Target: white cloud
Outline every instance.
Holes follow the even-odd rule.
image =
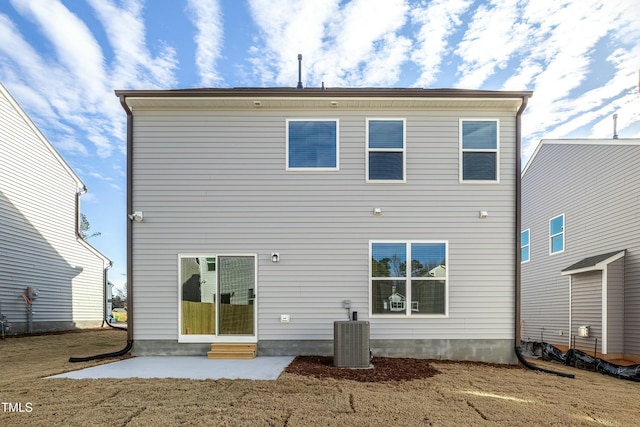
[[[87,148],[74,137],[65,135],[61,135],[53,138],[47,136],[47,138],[56,148],[58,150],[73,154],[78,155],[85,157],[90,155]]]
[[[112,168],[115,174],[115,176],[123,178],[124,177],[126,177],[126,173],[124,172],[123,167],[119,164],[114,164],[113,163]]]
[[[479,88],[496,72],[496,68],[505,69],[512,58],[524,44],[524,36],[529,30],[527,25],[519,21],[518,0],[492,0],[489,6],[483,4],[478,7],[461,42],[455,52],[463,61],[458,70],[461,76],[455,86],[465,88]]]
[[[155,58],[150,52],[146,45],[145,36],[145,26],[142,15],[142,3],[137,0],[131,0],[124,2],[122,7],[116,6],[112,0],[89,0],[106,32],[110,44],[115,56],[110,84],[112,88],[124,89],[129,88],[164,88],[172,87],[176,82],[174,72],[177,66],[176,53],[174,48],[165,45]]]
[[[294,86],[297,81],[297,53],[303,53],[303,82],[309,86],[319,86],[324,81],[327,86],[358,86],[391,85],[398,81],[401,66],[407,59],[411,41],[398,33],[405,24],[409,8],[405,0],[355,0],[342,4],[332,0],[296,3],[292,5],[285,1],[251,0],[250,7],[253,18],[261,30],[260,35],[252,49],[250,61],[254,64],[257,78],[264,84]]]
[[[404,37],[390,33],[384,36],[377,51],[373,52],[363,69],[363,84],[371,86],[392,86],[398,82],[401,71],[401,66],[406,62],[408,53],[411,47],[411,41]]]
[[[25,41],[12,21],[6,16],[0,14],[0,52],[6,60],[0,62],[1,77],[5,84],[9,82],[14,96],[24,102],[29,107],[33,107],[45,117],[55,119],[57,116],[48,98],[40,91],[36,91],[32,87],[49,87],[51,95],[64,95],[63,91],[57,89],[57,85],[48,85],[49,81],[53,78],[55,83],[65,79],[65,74],[54,66],[49,66],[29,44]]]
[[[222,16],[218,0],[189,0],[188,5],[189,14],[193,22],[197,29],[197,33],[194,39],[196,46],[196,63],[200,76],[200,85],[207,87],[220,86],[224,79],[216,72],[216,61],[220,58],[223,41],[223,31]]]
[[[106,177],[97,172],[93,171],[91,172],[89,172],[88,175],[101,180],[106,181],[111,181],[114,179],[110,177]]]
[[[113,94],[113,89],[165,89],[173,87],[177,82],[175,72],[178,66],[177,54],[174,48],[160,40],[161,47],[156,55],[152,54],[147,45],[142,2],[138,0],[121,1],[119,6],[112,0],[89,0],[89,4],[95,11],[108,39],[114,58],[107,71],[109,92],[105,97],[102,120],[86,126],[88,137],[98,148],[98,154],[104,156],[109,154],[105,148],[105,144],[115,144],[121,153],[126,154],[125,116],[119,103]],[[104,138],[107,134],[111,138]]]
[[[411,19],[415,24],[420,25],[420,29],[416,35],[416,46],[411,55],[411,60],[421,67],[421,75],[414,84],[416,86],[427,87],[437,80],[437,76],[441,69],[441,64],[444,57],[448,52],[449,37],[462,23],[460,15],[469,8],[472,0],[437,0],[428,3],[427,7],[414,6],[411,11]]]
[[[86,194],[82,195],[81,201],[84,202],[86,202],[93,203],[97,201],[97,198],[95,194],[93,193],[84,193]]]
[[[334,85],[334,80],[346,86],[373,86],[382,84],[391,85],[399,79],[399,65],[407,60],[411,42],[403,36],[397,34],[405,24],[409,10],[408,4],[401,0],[354,0],[347,3],[329,29],[334,41],[327,50],[334,66],[324,70],[330,85]],[[367,67],[371,57],[375,58],[375,67]]]
[[[606,85],[587,92],[583,97],[588,105],[594,105],[600,107],[601,119],[596,122],[591,129],[591,137],[604,137],[611,136],[613,131],[612,114],[618,114],[617,129],[619,137],[638,137],[640,134],[634,133],[626,133],[628,128],[640,121],[640,103],[639,72],[640,44],[636,44],[631,50],[618,49],[611,53],[607,59],[615,66],[616,72]],[[637,35],[640,40],[640,28]]]
[[[526,75],[531,76],[535,92],[523,121],[523,133],[528,136],[524,153],[530,155],[540,138],[583,137],[611,137],[612,125],[611,116],[620,105],[619,117],[624,119],[618,123],[624,127],[630,125],[633,115],[627,112],[630,106],[627,93],[638,81],[632,77],[637,70],[640,51],[637,42],[640,38],[640,29],[637,25],[638,19],[638,7],[629,0],[616,3],[596,0],[555,2],[541,7],[540,2],[532,1],[526,5],[525,14],[533,30],[528,43],[531,48],[522,54],[528,57],[519,75],[511,80],[510,84]],[[604,60],[595,57],[596,45],[604,41],[610,46],[614,44],[623,45]],[[588,85],[593,78],[601,79],[612,66],[616,72],[607,80],[594,89],[579,90],[582,85]],[[592,131],[576,133],[580,128],[593,124]],[[624,44],[636,40],[632,48]]]
[[[100,46],[94,38],[86,24],[59,2],[55,1],[24,0],[20,1],[13,0],[12,4],[19,13],[34,20],[53,47],[57,55],[57,66],[63,68],[73,82],[76,89],[73,93],[80,94],[91,102],[85,102],[84,107],[90,112],[95,102],[100,102],[106,91],[105,84],[104,60]],[[72,100],[77,102],[78,98]]]
[[[110,156],[114,146],[108,139],[109,131],[117,119],[106,118],[102,115],[111,109],[110,102],[112,95],[107,88],[107,81],[101,49],[85,24],[58,2],[14,2],[15,9],[35,23],[46,39],[53,47],[52,54],[42,56],[26,43],[13,23],[6,17],[0,18],[0,31],[4,33],[2,39],[10,41],[0,51],[14,63],[3,76],[14,93],[31,113],[51,142],[62,151],[86,157],[90,153],[80,141],[87,137],[96,147],[98,156]],[[20,69],[21,73],[14,73],[11,69]],[[38,92],[31,88],[47,88]]]
[[[145,31],[141,2],[132,0],[119,7],[107,0],[90,1],[104,27],[108,39],[114,54],[113,64],[106,65],[102,49],[85,23],[58,1],[14,0],[12,4],[17,12],[34,22],[52,48],[52,53],[39,54],[24,39],[8,17],[0,14],[0,35],[3,42],[0,46],[0,53],[14,63],[7,66],[0,65],[0,78],[27,103],[30,111],[42,119],[41,123],[63,134],[49,137],[59,149],[77,154],[88,155],[87,149],[77,141],[85,138],[94,144],[98,157],[109,157],[115,148],[125,152],[124,114],[112,91],[117,88],[166,88],[175,84],[176,52],[170,47],[161,48],[157,56],[151,54],[145,44]],[[47,89],[38,93],[31,87]],[[21,70],[20,74],[15,73],[15,69]]]
[[[253,81],[259,81],[262,85],[275,84],[285,86],[295,86],[297,82],[297,54],[303,54],[303,82],[315,81],[314,64],[322,63],[323,51],[323,40],[328,22],[331,18],[339,13],[338,0],[330,0],[292,3],[286,0],[249,0],[250,12],[259,30],[259,35],[251,49],[249,60],[253,66]]]

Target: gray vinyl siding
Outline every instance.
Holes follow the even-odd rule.
[[[76,223],[75,194],[80,183],[61,162],[50,146],[20,113],[0,88],[0,144],[3,150],[0,159],[0,307],[14,327],[13,332],[25,331],[26,306],[22,296],[27,287],[38,288],[40,292],[33,304],[34,315],[33,320],[40,329],[56,329],[97,324],[102,321],[103,303],[103,271],[105,259],[76,239],[75,231]]]
[[[640,355],[640,220],[638,222],[640,177],[638,166],[640,162],[640,145],[620,140],[620,145],[590,143],[544,143],[523,175],[522,190],[522,229],[531,229],[531,261],[522,265],[522,302],[523,338],[539,339],[541,327],[545,330],[544,339],[552,344],[569,345],[569,277],[560,275],[561,270],[585,258],[596,255],[626,249],[624,268],[624,351],[628,354]],[[549,219],[565,213],[565,252],[549,256]]]
[[[613,262],[607,266],[607,353],[616,354],[620,354],[624,353],[624,320],[625,316],[624,305],[624,270],[625,260],[622,258]]]
[[[571,296],[571,332],[575,339],[575,347],[583,351],[588,351],[592,354],[597,339],[597,349],[601,353],[603,336],[602,325],[602,271],[595,271],[572,275]],[[589,337],[578,337],[578,329],[581,326],[590,326]]]
[[[333,320],[347,320],[342,300],[349,299],[360,320],[371,321],[371,339],[445,338],[450,339],[513,339],[514,322],[515,112],[449,111],[335,111],[267,111],[134,110],[133,161],[133,210],[144,211],[144,222],[133,224],[134,339],[178,339],[178,298],[177,259],[179,253],[224,254],[258,254],[258,339],[263,340],[310,340],[333,339]],[[369,240],[447,240],[449,245],[449,318],[369,318]],[[316,118],[339,119],[340,170],[325,172],[285,172],[285,120],[289,118]],[[500,184],[459,184],[459,118],[500,118]],[[407,183],[387,184],[365,183],[365,118],[406,118],[406,151]],[[478,210],[487,210],[491,216],[483,221],[478,218]],[[271,263],[271,252],[280,253],[280,263]],[[291,323],[280,323],[280,314],[290,314]],[[374,207],[382,209],[382,216],[373,216]]]

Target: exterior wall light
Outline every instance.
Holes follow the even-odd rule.
[[[274,264],[275,263],[279,262],[280,258],[280,257],[279,253],[272,253],[271,256],[271,260]]]
[[[143,212],[139,211],[136,211],[132,214],[128,215],[129,219],[135,222],[142,222],[144,218]]]
[[[379,208],[374,208],[373,213],[373,215],[379,216],[382,215],[382,210]]]
[[[488,218],[489,214],[488,211],[479,211],[479,217],[480,219],[484,219]]]

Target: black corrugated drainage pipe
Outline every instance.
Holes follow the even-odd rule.
[[[525,357],[521,354],[521,350],[519,346],[515,346],[515,352],[517,357],[521,364],[528,368],[532,370],[538,371],[555,375],[568,378],[575,378],[575,375],[556,371],[550,370],[534,365],[527,361]]]
[[[522,179],[521,168],[521,116],[528,103],[528,96],[523,96],[521,105],[516,114],[516,203],[515,240],[515,310],[514,323],[515,321],[514,349],[516,356],[520,363],[529,369],[547,373],[568,378],[575,378],[574,374],[569,374],[550,370],[536,366],[527,361],[521,353],[520,342],[521,329],[520,325],[521,307],[521,259],[520,255],[521,241],[521,183]]]
[[[129,330],[126,328],[115,326],[110,323],[109,323],[107,319],[104,319],[106,320],[102,322],[106,322],[106,324],[110,327],[114,329],[125,331]]]
[[[126,269],[127,273],[127,315],[128,319],[127,336],[127,345],[121,350],[114,352],[85,357],[70,358],[68,362],[82,362],[106,358],[123,356],[130,351],[133,345],[133,304],[132,281],[132,221],[127,220],[127,265]],[[132,164],[133,149],[132,145],[133,135],[133,116],[131,111],[126,104],[125,95],[119,96],[120,102],[127,115],[127,199],[126,203],[127,207],[127,219],[129,213],[132,212]]]
[[[130,351],[132,347],[133,341],[127,341],[127,345],[121,350],[115,352],[109,353],[100,354],[92,356],[82,357],[71,357],[68,362],[83,362],[101,359],[115,357],[119,357],[124,355]]]

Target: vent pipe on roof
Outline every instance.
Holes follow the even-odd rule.
[[[618,116],[617,114],[613,114],[613,124],[614,128],[613,135],[613,139],[618,139],[617,128],[617,120]]]
[[[300,54],[298,54],[298,63],[299,61],[298,68],[298,78],[297,89],[303,89],[303,85],[301,79],[301,67],[302,55]]]

